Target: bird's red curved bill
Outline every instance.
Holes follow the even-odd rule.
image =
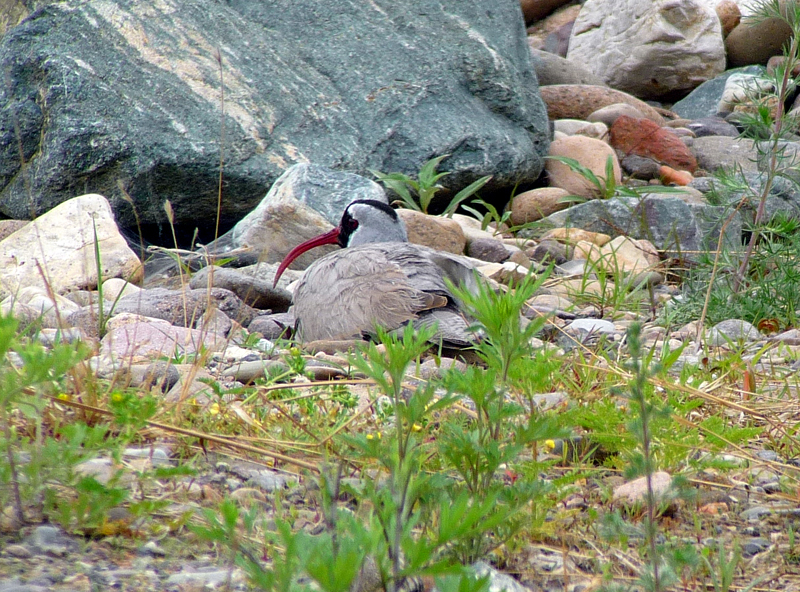
[[[283,273],[294,260],[307,251],[313,248],[327,244],[338,244],[338,239],[341,229],[337,227],[326,233],[308,240],[293,248],[285,257],[279,266],[272,286],[276,286],[279,279]]]

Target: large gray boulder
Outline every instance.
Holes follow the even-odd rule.
[[[299,2],[181,0],[67,0],[38,9],[0,38],[0,214],[28,218],[80,193],[95,192],[108,196],[122,225],[133,226],[135,216],[122,191],[130,195],[146,231],[165,222],[163,201],[170,199],[178,225],[212,229],[216,215],[220,160],[224,161],[222,228],[228,228],[259,202],[276,178],[292,164],[305,161],[368,175],[370,169],[416,173],[424,161],[441,154],[452,154],[439,168],[453,172],[441,181],[452,192],[487,174],[495,175],[487,191],[537,179],[548,147],[547,115],[537,90],[518,0],[443,3],[433,0],[366,2],[359,0],[310,0]],[[219,89],[224,78],[224,103]]]
[[[593,73],[599,75],[611,87],[644,99],[659,99],[690,90],[723,72],[725,68],[725,50],[719,18],[702,0],[682,0],[678,2],[654,2],[650,0],[586,0],[572,29],[567,59],[586,65]]]
[[[609,235],[613,237],[622,236],[637,239],[647,239],[660,250],[664,251],[670,256],[697,260],[702,252],[716,249],[720,231],[731,212],[727,207],[700,204],[689,204],[679,198],[645,194],[641,199],[623,197],[604,200],[593,200],[578,204],[542,219],[541,224],[553,227],[573,227]],[[725,230],[723,245],[733,248],[741,245],[742,229],[741,217],[736,212]],[[519,235],[532,236],[535,232],[522,230]]]

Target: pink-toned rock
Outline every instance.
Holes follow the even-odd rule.
[[[778,67],[784,64],[786,60],[786,56],[781,55],[770,57],[767,63],[767,72],[770,74],[774,74]],[[793,78],[800,76],[800,64],[795,63],[792,69],[791,74]]]
[[[723,38],[727,37],[736,26],[740,23],[741,17],[741,12],[737,3],[733,0],[722,0],[716,5],[715,10],[717,15],[721,23]]]
[[[613,495],[614,501],[632,504],[646,502],[647,494],[647,481],[646,477],[641,477],[615,488]],[[670,488],[672,479],[670,474],[662,470],[651,475],[651,484],[656,500],[662,500],[668,492]]]
[[[633,105],[626,103],[616,103],[599,109],[593,112],[587,117],[587,121],[604,123],[609,128],[619,116],[624,115],[639,118],[645,117],[643,113]]]
[[[612,158],[614,178],[616,183],[621,183],[621,169],[615,152],[608,144],[600,140],[583,136],[570,136],[554,140],[550,145],[549,156],[565,157],[572,158],[591,171],[599,178],[604,178],[606,174],[606,165],[608,158]],[[598,188],[579,173],[574,171],[567,165],[551,158],[546,160],[545,167],[549,177],[551,187],[558,187],[566,190],[569,194],[589,199],[597,197],[598,193]]]
[[[569,194],[567,190],[557,187],[544,187],[521,193],[514,197],[511,206],[511,223],[516,226],[539,220],[553,213],[569,206],[569,202],[563,201]]]
[[[226,339],[214,333],[174,326],[167,322],[155,319],[150,319],[119,325],[109,331],[101,341],[101,357],[109,358],[127,363],[139,363],[162,356],[171,357],[177,353],[181,355],[188,355],[198,353],[202,347],[210,351],[219,351],[225,347]]]
[[[0,220],[0,240],[1,240],[12,234],[29,223],[31,221],[25,220],[16,220],[10,219],[8,220]]]
[[[395,210],[406,226],[409,242],[456,254],[462,254],[466,245],[466,238],[462,229],[458,222],[448,218],[427,215],[423,213],[408,209],[399,209]]]
[[[678,135],[669,128],[662,127],[647,119],[637,119],[626,116],[619,116],[610,129],[610,144],[617,150],[627,156],[632,154],[652,159],[676,169],[688,171],[693,174],[697,168],[697,161]]]
[[[569,84],[545,86],[539,88],[540,95],[547,106],[549,119],[587,119],[590,114],[602,108],[618,103],[632,104],[642,115],[660,126],[664,124],[664,118],[652,107],[643,101],[627,93],[603,86]]]

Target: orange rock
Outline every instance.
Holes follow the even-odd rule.
[[[686,171],[678,170],[663,164],[659,169],[659,173],[661,180],[664,185],[675,184],[673,185],[685,186],[689,184],[694,178],[692,174]]]
[[[699,508],[699,512],[703,514],[707,514],[716,515],[722,514],[728,511],[727,503],[722,502],[716,502],[703,505]]]
[[[723,0],[714,7],[722,27],[723,38],[727,37],[730,33],[739,23],[741,19],[741,14],[738,4],[733,0]]]
[[[638,119],[627,116],[620,116],[611,127],[609,133],[611,146],[626,156],[632,154],[652,159],[676,169],[686,170],[693,174],[698,165],[695,157],[677,135],[669,128],[664,128],[648,119]]]

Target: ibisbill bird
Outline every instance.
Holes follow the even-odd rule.
[[[294,292],[295,338],[301,341],[357,339],[373,335],[377,325],[390,332],[412,321],[416,327],[437,324],[438,329],[434,339],[446,347],[464,347],[476,342],[476,335],[445,280],[475,292],[478,287],[473,268],[468,259],[409,243],[404,223],[389,205],[374,200],[356,200],[346,207],[338,227],[298,245],[287,254],[276,272],[275,283],[292,261],[308,250],[324,244],[338,244],[342,249],[320,258],[309,267],[298,282]]]

